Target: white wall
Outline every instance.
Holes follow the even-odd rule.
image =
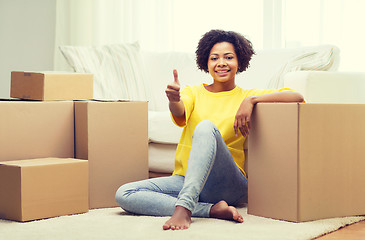
[[[11,71],[18,70],[32,71],[53,70],[53,65],[55,30],[56,8],[56,0],[0,0],[0,98],[10,98],[10,75]]]

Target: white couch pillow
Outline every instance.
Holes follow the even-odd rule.
[[[257,51],[257,54],[253,56],[250,62],[250,67],[244,72],[237,75],[236,80],[236,84],[246,89],[257,88],[261,89],[272,88],[282,88],[284,85],[284,77],[288,72],[304,70],[329,71],[334,71],[338,69],[339,65],[339,55],[340,51],[335,45],[317,45],[319,46],[297,48],[275,49],[269,49]]]
[[[122,99],[127,100],[150,100],[150,95],[148,91],[149,85],[148,80],[146,82],[145,71],[140,53],[140,48],[138,42],[131,44],[117,44],[98,46],[60,46],[60,50],[66,59],[69,65],[73,68],[75,72],[86,73],[90,73],[94,74],[94,99],[107,99],[118,100]]]
[[[290,58],[288,62],[282,66],[280,70],[272,77],[268,86],[270,88],[280,88],[284,87],[284,77],[287,73],[291,72],[300,71],[334,71],[338,70],[340,61],[340,56],[339,58],[340,51],[338,47],[331,45],[319,45],[321,46],[302,48],[298,50],[301,50],[297,54]]]

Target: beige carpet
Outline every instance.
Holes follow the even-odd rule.
[[[225,239],[266,240],[276,239],[283,240],[287,239],[293,240],[312,239],[325,233],[333,231],[343,226],[365,219],[365,217],[355,217],[337,218],[301,223],[293,223],[269,219],[255,216],[247,214],[247,208],[240,208],[239,212],[243,215],[245,222],[242,224],[227,221],[212,219],[193,218],[193,222],[190,229],[182,231],[162,231],[162,225],[169,218],[163,217],[134,216],[126,213],[121,208],[108,208],[106,209],[96,209],[84,214],[65,216],[36,221],[21,223],[10,221],[0,220],[0,240],[15,240],[21,239],[32,240],[56,240],[60,239],[75,240],[111,239],[126,240],[133,239],[184,240]]]

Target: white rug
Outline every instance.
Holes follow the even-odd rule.
[[[287,239],[293,240],[312,239],[325,233],[333,231],[343,226],[365,219],[365,217],[353,217],[337,218],[301,223],[294,223],[253,216],[247,214],[247,208],[238,208],[239,212],[243,215],[245,222],[241,224],[228,221],[212,219],[192,218],[193,222],[191,226],[188,230],[180,231],[166,231],[162,230],[162,226],[169,217],[158,217],[136,216],[127,214],[120,208],[92,209],[88,213],[68,216],[65,216],[24,223],[20,223],[11,221],[0,220],[0,239],[13,240],[25,239],[28,240],[56,240],[61,239],[74,240],[112,239],[125,240],[134,239],[183,240],[226,239],[265,240],[278,239],[283,240]]]

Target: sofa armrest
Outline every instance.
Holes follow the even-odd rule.
[[[296,72],[290,72],[284,76],[284,87],[293,89],[294,90],[300,92],[308,103],[365,103],[365,73],[359,72],[338,72],[316,71],[298,71]]]

